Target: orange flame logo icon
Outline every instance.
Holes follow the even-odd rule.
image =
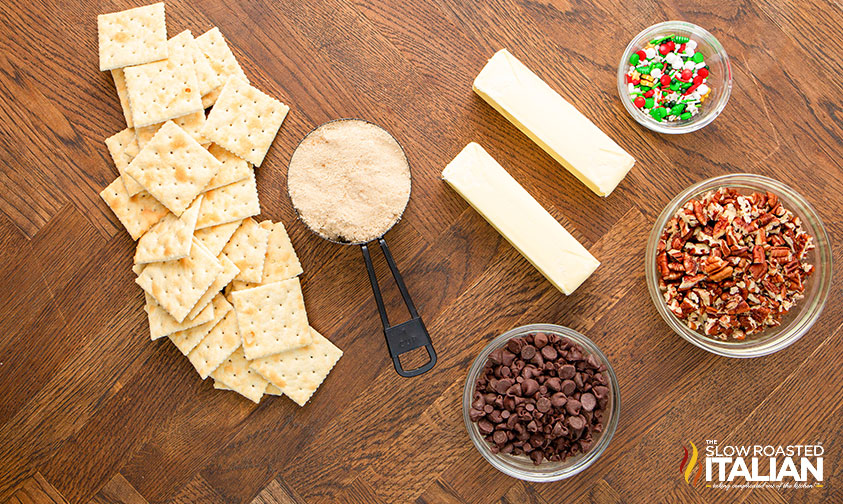
[[[679,471],[684,477],[685,482],[692,486],[696,486],[700,481],[703,471],[702,463],[698,463],[699,452],[693,442],[689,442],[692,450],[689,458],[689,450],[684,445],[683,448],[684,454],[679,467]],[[692,475],[696,469],[696,474],[692,482]]]

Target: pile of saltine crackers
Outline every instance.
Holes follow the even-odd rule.
[[[120,175],[100,194],[137,244],[133,269],[145,294],[151,339],[167,338],[186,356],[202,378],[213,377],[215,388],[233,390],[257,403],[265,395],[286,395],[303,407],[342,355],[342,351],[309,326],[299,279],[302,268],[283,224],[252,219],[261,212],[254,171],[262,162],[290,108],[252,86],[217,27],[195,38],[189,30],[167,39],[164,3],[98,16],[100,70],[111,71],[128,127],[105,141]]]

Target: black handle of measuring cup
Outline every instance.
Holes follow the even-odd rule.
[[[402,377],[412,377],[420,375],[432,369],[436,363],[437,357],[428,332],[419,316],[401,275],[384,239],[379,237],[378,242],[397,285],[410,315],[410,320],[394,326],[390,325],[367,243],[360,245],[375,299],[381,319],[387,344],[396,372]],[[418,368],[411,370],[405,370],[400,363],[400,355],[416,349],[424,346],[428,354],[429,362]]]

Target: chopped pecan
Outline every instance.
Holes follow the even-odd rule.
[[[733,272],[733,268],[731,266],[727,266],[723,268],[710,276],[709,280],[716,282],[719,282],[731,276]]]

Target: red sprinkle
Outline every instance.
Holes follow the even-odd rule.
[[[682,94],[687,95],[688,95],[694,92],[698,86],[698,84],[695,84],[690,87]]]
[[[667,55],[670,51],[668,44],[661,44],[659,48],[659,53],[662,55]]]
[[[703,77],[698,74],[695,78],[694,76],[693,83],[696,85],[698,85],[702,83],[703,81]]]
[[[683,69],[681,73],[681,80],[688,82],[692,77],[692,71],[688,69]]]
[[[625,83],[631,83],[631,77],[628,73],[626,76],[625,74]]]
[[[663,74],[660,79],[660,81],[663,86],[667,86],[669,85],[671,81],[671,77],[667,74]]]
[[[634,99],[634,105],[639,108],[643,108],[645,104],[645,100],[643,97],[639,96]]]
[[[708,69],[704,68],[702,68],[697,71],[697,75],[703,78],[703,79],[707,77],[709,74],[709,73]]]
[[[640,80],[638,79],[634,79],[630,82],[634,85],[638,85],[640,82]]]
[[[653,96],[655,92],[655,90],[653,89],[651,89],[643,94],[647,98],[649,98]]]
[[[641,61],[646,60],[646,55],[645,51],[641,50],[640,50],[635,53],[639,56],[639,57]]]
[[[686,44],[684,43],[680,45],[678,52],[683,53],[685,53],[684,52],[686,48]]]

